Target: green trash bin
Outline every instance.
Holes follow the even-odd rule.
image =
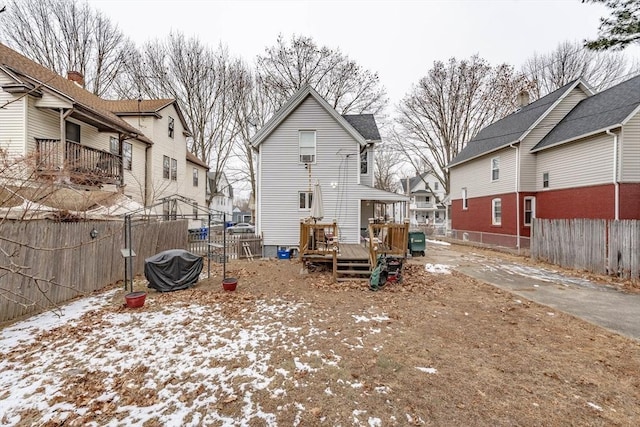
[[[425,256],[426,245],[426,240],[425,233],[421,231],[410,231],[408,235],[408,248],[412,256],[417,256],[415,255],[419,253],[421,256]]]

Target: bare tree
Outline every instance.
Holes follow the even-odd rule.
[[[156,98],[169,97],[177,100],[192,133],[191,152],[200,159],[210,165],[213,171],[222,172],[230,156],[237,137],[241,130],[237,121],[237,111],[243,100],[244,88],[249,77],[249,72],[242,61],[231,57],[226,49],[222,46],[215,50],[208,48],[196,38],[186,38],[182,33],[172,33],[163,41],[157,40],[146,44],[142,49],[139,61],[130,63],[127,72],[117,84],[117,91],[119,96],[131,98],[141,96]]]
[[[562,42],[553,52],[546,54],[535,54],[525,61],[521,71],[531,83],[531,95],[534,100],[554,91],[577,78],[582,77],[596,89],[602,90],[619,83],[621,77],[628,76],[633,70],[628,66],[628,62],[624,54],[619,52],[600,52],[587,50],[580,43]]]
[[[476,55],[467,60],[450,59],[447,63],[436,61],[431,69],[401,102],[398,108],[396,119],[398,130],[394,138],[399,149],[418,174],[425,171],[432,171],[447,193],[449,192],[449,175],[446,167],[470,139],[474,137],[482,128],[514,111],[516,107],[516,95],[528,85],[524,77],[517,75],[511,66],[505,64],[493,67]]]
[[[14,0],[7,4],[6,14],[3,14],[3,24],[0,28],[0,33],[7,44],[27,57],[64,76],[69,71],[76,71],[82,73],[85,79],[85,87],[96,95],[101,96],[109,93],[114,79],[122,72],[134,49],[133,43],[106,17],[89,6],[76,0]]]
[[[342,114],[379,113],[387,104],[386,92],[380,84],[378,74],[364,69],[339,50],[317,45],[312,38],[303,36],[293,36],[288,43],[281,34],[277,39],[275,46],[267,47],[264,54],[257,59],[257,67],[259,80],[273,99],[275,105],[282,105],[288,98],[305,85],[309,84],[335,109]]]
[[[374,187],[391,192],[396,192],[399,188],[399,170],[403,163],[403,156],[397,149],[390,144],[386,143],[383,143],[376,146],[376,150],[374,160]]]

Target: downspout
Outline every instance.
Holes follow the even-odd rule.
[[[519,140],[515,143],[510,144],[510,147],[516,149],[516,177],[515,182],[516,204],[516,232],[517,244],[516,246],[519,251],[520,249],[520,226],[519,193],[519,146],[513,145],[520,142]]]
[[[609,129],[607,129],[606,133],[614,138],[613,140],[614,144],[613,149],[613,172],[614,194],[614,219],[619,221],[619,193],[618,170],[618,134],[614,133]]]

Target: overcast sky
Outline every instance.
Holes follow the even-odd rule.
[[[221,43],[250,63],[268,46],[274,44],[280,32],[288,38],[293,34],[310,36],[319,44],[338,49],[369,70],[378,72],[393,104],[397,103],[430,68],[435,60],[446,60],[451,57],[467,58],[476,53],[494,65],[505,62],[518,67],[535,52],[549,53],[562,41],[579,41],[596,36],[600,17],[607,15],[608,9],[601,5],[584,4],[579,0],[549,0],[527,1],[506,0],[428,1],[266,1],[89,0],[90,4],[102,11],[139,45],[150,39],[166,37],[172,29],[194,36],[214,47]],[[635,57],[639,49],[628,52]]]

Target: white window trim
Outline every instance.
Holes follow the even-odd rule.
[[[298,160],[299,164],[315,164],[317,159],[317,130],[303,130],[298,131],[299,135],[298,144]],[[302,161],[301,146],[301,139],[302,133],[313,133],[314,139],[314,150],[313,157],[312,161]]]
[[[528,197],[524,197],[523,208],[523,225],[526,227],[531,227],[532,221],[535,217],[535,206],[536,198],[533,196],[526,196]],[[527,199],[531,201],[531,222],[527,223],[526,220],[526,214],[527,212],[526,207],[526,203]]]
[[[499,181],[500,175],[500,158],[501,157],[498,156],[491,158],[491,163],[490,161],[491,169],[491,182],[494,182]],[[498,171],[497,172],[498,177],[494,179],[494,171]],[[496,165],[495,169],[494,167],[494,160],[496,164]]]
[[[492,225],[497,226],[501,226],[502,209],[501,202],[501,198],[496,198],[492,199]],[[500,220],[498,223],[496,220],[496,206],[498,202],[500,205]]]
[[[467,189],[468,188],[464,187],[462,189],[462,209],[464,210],[468,210],[468,194]]]
[[[542,187],[543,189],[547,189],[550,188],[550,173],[548,172],[543,172],[542,175]],[[545,187],[545,175],[547,175],[547,184]]]
[[[311,201],[313,193],[312,191],[299,191],[298,193],[298,197],[297,202],[299,211],[309,211],[311,208]],[[300,204],[300,195],[302,194],[306,194],[305,199],[305,203],[306,207],[301,209]]]

